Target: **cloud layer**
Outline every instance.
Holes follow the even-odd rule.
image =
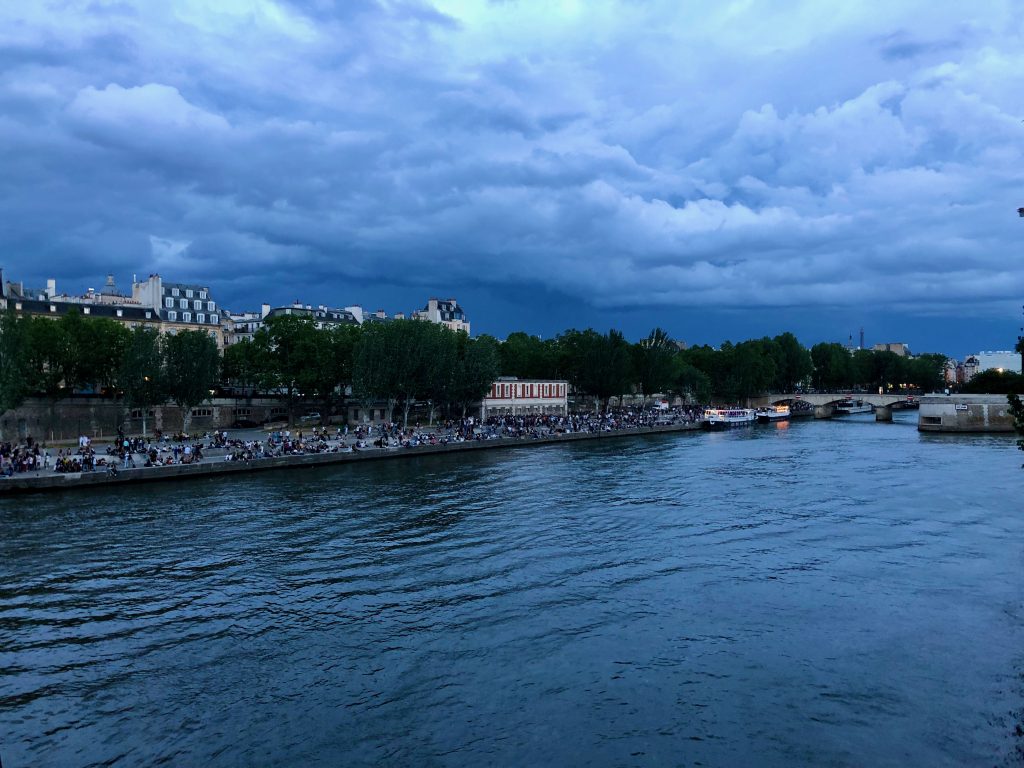
[[[72,284],[112,271],[207,281],[233,306],[255,306],[266,297],[346,304],[360,302],[360,285],[447,293],[555,291],[592,307],[877,307],[913,313],[990,312],[1012,316],[1024,295],[1023,230],[1013,211],[1024,202],[1024,46],[1021,5],[1008,0],[975,5],[913,1],[879,4],[733,2],[720,4],[611,0],[488,3],[451,0],[140,2],[63,0],[0,5],[0,246],[7,271],[36,283],[52,275]]]

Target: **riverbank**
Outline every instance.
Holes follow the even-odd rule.
[[[1015,426],[1006,395],[978,394],[963,394],[941,395],[927,395],[920,399],[919,421],[918,429],[922,432],[967,433],[1014,433]]]
[[[579,432],[536,438],[504,438],[402,448],[369,449],[347,452],[334,452],[263,458],[250,461],[224,461],[213,458],[194,464],[119,469],[116,476],[100,471],[57,474],[26,473],[0,480],[0,498],[26,493],[70,490],[84,488],[218,476],[238,473],[318,467],[364,461],[387,460],[470,451],[517,448],[585,440],[606,439],[675,432],[699,431],[702,425],[698,422],[659,426],[632,428],[601,432]]]

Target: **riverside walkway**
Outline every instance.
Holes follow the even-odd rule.
[[[327,466],[365,461],[386,460],[484,450],[515,448],[588,440],[610,439],[643,435],[701,430],[699,421],[623,428],[604,431],[560,433],[542,436],[506,437],[403,447],[373,448],[369,447],[356,450],[275,456],[244,461],[226,461],[223,455],[208,455],[200,461],[189,464],[118,469],[115,476],[104,469],[87,472],[58,473],[47,470],[20,473],[0,480],[0,498],[22,493],[57,491],[135,483],[189,479],[263,471]]]

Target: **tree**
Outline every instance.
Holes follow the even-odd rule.
[[[300,338],[297,359],[299,365],[298,382],[303,392],[315,395],[323,405],[322,421],[329,422],[339,403],[344,399],[346,387],[352,382],[354,352],[359,336],[359,325],[340,325],[303,334]]]
[[[1008,394],[1008,401],[1009,407],[1016,431],[1019,437],[1016,443],[1020,450],[1024,450],[1024,406],[1017,392],[1012,392]]]
[[[127,350],[132,338],[132,331],[114,320],[107,318],[91,318],[86,321],[86,333],[84,334],[89,351],[82,366],[84,379],[89,384],[98,386],[102,390],[113,391],[116,398],[116,387]]]
[[[944,381],[944,373],[947,356],[939,354],[920,354],[906,362],[904,382],[911,385],[924,392],[932,392],[942,389]]]
[[[374,401],[388,400],[388,420],[390,421],[394,404],[394,393],[391,381],[389,324],[373,323],[364,327],[355,348],[353,364],[353,393],[365,410],[369,409]]]
[[[819,389],[834,390],[846,388],[850,385],[852,374],[851,357],[847,349],[839,343],[822,343],[814,345],[810,351],[814,367],[813,378],[814,385]]]
[[[257,333],[253,339],[245,339],[226,348],[222,360],[222,377],[225,384],[241,389],[245,397],[250,398],[258,391],[265,391],[273,386],[274,378],[271,363],[271,352],[268,342],[269,335]]]
[[[663,391],[672,384],[675,372],[674,360],[677,348],[667,332],[660,328],[654,328],[648,336],[633,346],[632,351],[633,366],[640,392],[644,400],[654,393]]]
[[[451,402],[460,408],[462,417],[465,417],[469,405],[481,400],[487,393],[499,374],[499,360],[498,343],[492,338],[485,335],[471,340],[463,334],[460,347],[458,361],[451,394]]]
[[[563,351],[568,376],[575,390],[595,398],[597,409],[606,410],[609,397],[623,394],[630,386],[633,375],[632,358],[629,344],[620,332],[612,330],[603,335],[589,328],[585,331],[568,330],[558,338],[559,346]]]
[[[675,379],[675,386],[681,395],[687,395],[698,403],[706,403],[710,402],[712,391],[711,380],[706,373],[679,358],[676,366]]]
[[[777,392],[784,393],[791,393],[813,372],[813,363],[809,352],[791,332],[785,332],[773,338],[774,346],[773,350],[776,366],[774,387]]]
[[[316,336],[317,330],[311,321],[305,318],[289,315],[281,315],[266,319],[264,326],[256,335],[269,351],[274,386],[285,390],[289,423],[294,422],[294,408],[296,399],[306,393],[302,388],[303,383],[309,384],[308,366],[314,363],[317,343]]]
[[[461,371],[461,359],[464,354],[466,345],[469,341],[468,335],[462,332],[455,332],[441,325],[433,325],[432,330],[426,333],[424,339],[421,343],[426,345],[421,374],[421,388],[417,396],[428,401],[430,410],[429,419],[432,425],[436,410],[439,405],[449,406],[454,398],[454,394]],[[408,414],[408,400],[405,407]]]
[[[20,406],[31,392],[29,384],[31,372],[30,359],[29,319],[17,317],[12,310],[0,315],[0,416]]]
[[[552,378],[558,375],[557,366],[557,350],[554,342],[543,340],[536,336],[532,336],[522,332],[511,333],[498,347],[500,375],[513,376],[520,378]]]
[[[131,331],[121,360],[117,377],[117,385],[124,392],[125,401],[129,408],[139,408],[142,412],[142,431],[145,436],[147,429],[147,415],[149,409],[165,402],[167,395],[167,382],[164,364],[163,339],[157,330],[143,327],[136,327]]]
[[[1024,375],[1007,371],[1001,372],[995,369],[989,369],[976,374],[972,379],[961,387],[961,393],[968,393],[1011,394],[1024,392]]]
[[[65,325],[47,317],[25,318],[29,351],[28,384],[32,391],[41,395],[49,402],[48,425],[52,439],[55,417],[55,404],[64,394],[66,377],[73,366],[71,349]]]
[[[194,407],[209,399],[218,381],[220,359],[215,340],[202,331],[182,331],[167,337],[164,343],[167,390],[170,397],[183,411],[183,431],[188,434],[191,418],[191,412]]]
[[[98,390],[113,389],[116,382],[130,334],[129,330],[119,323],[109,318],[84,317],[76,307],[57,320],[58,328],[66,344],[62,352],[64,358],[61,365],[63,376],[63,387],[70,390],[94,389]]]

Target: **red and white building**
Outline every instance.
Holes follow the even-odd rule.
[[[522,380],[514,378],[501,378],[493,384],[490,391],[481,401],[481,418],[485,419],[491,415],[540,415],[547,414],[566,415],[568,411],[568,383],[562,380]]]

